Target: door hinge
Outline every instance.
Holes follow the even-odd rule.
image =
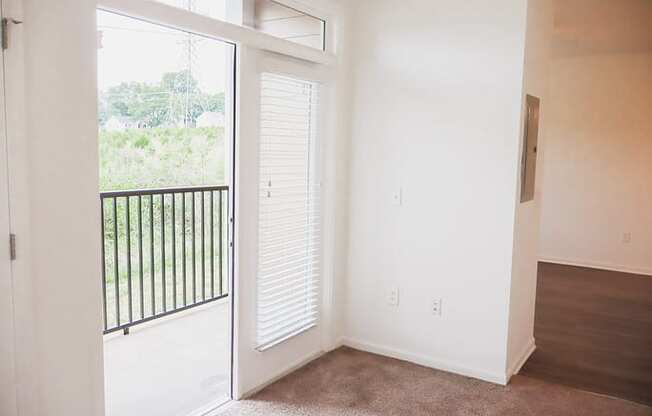
[[[10,252],[10,260],[16,260],[16,235],[14,234],[10,234],[9,238]]]
[[[9,23],[16,25],[24,23],[23,22],[15,19],[5,18],[0,19],[0,42],[2,50],[8,49],[9,45],[9,38],[8,31]]]

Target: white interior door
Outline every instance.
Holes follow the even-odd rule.
[[[8,173],[7,136],[6,122],[4,60],[4,51],[0,47],[0,335],[0,415],[17,416],[17,410],[15,375],[13,286],[12,280],[10,250],[9,236],[11,232],[10,225]],[[2,0],[0,0],[0,19],[2,16]]]

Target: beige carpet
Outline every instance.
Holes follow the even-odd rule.
[[[240,416],[347,415],[438,415],[455,416],[478,415],[523,416],[527,415],[646,416],[652,415],[652,408],[618,399],[600,396],[516,375],[508,387],[504,387],[423,367],[393,359],[345,348],[341,348],[326,355],[268,387],[250,399],[235,403],[224,411],[223,415]]]

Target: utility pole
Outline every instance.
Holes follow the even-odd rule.
[[[190,84],[192,76],[192,64],[194,52],[194,41],[192,33],[188,33],[187,45],[186,76],[185,100],[184,123],[184,127],[190,127],[191,117],[191,109]],[[195,11],[195,0],[188,0],[186,5],[188,11]]]

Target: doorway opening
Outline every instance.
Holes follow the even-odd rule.
[[[106,409],[108,416],[196,414],[216,407],[231,398],[232,330],[230,240],[233,193],[232,182],[235,45],[106,11],[99,10],[97,15],[98,37],[98,113],[100,164],[100,200],[102,244],[102,282]]]

